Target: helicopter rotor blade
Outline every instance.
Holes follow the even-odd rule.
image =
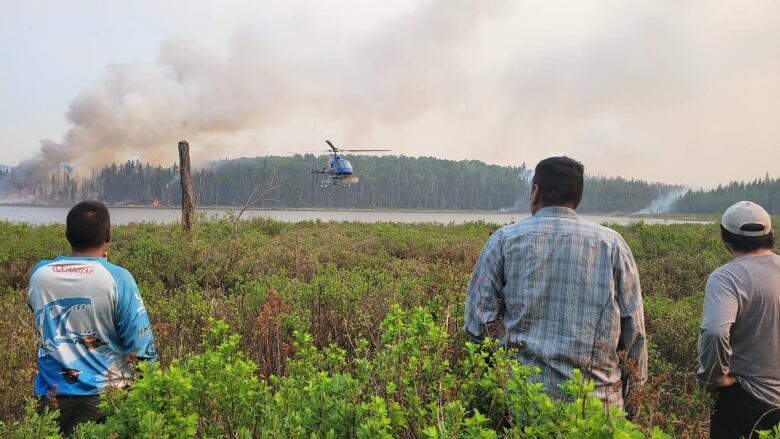
[[[389,152],[393,150],[385,149],[342,149],[338,151],[349,152]]]
[[[325,141],[330,147],[333,152],[337,152],[339,151],[329,140],[325,140]]]
[[[295,154],[314,153],[329,153],[332,151],[328,150],[309,150],[307,151],[286,151],[281,153],[286,154]]]

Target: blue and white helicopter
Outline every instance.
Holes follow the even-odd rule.
[[[358,177],[353,175],[353,168],[350,162],[341,156],[340,152],[387,152],[392,150],[384,149],[364,149],[352,150],[336,148],[329,140],[324,140],[330,148],[330,155],[322,169],[315,169],[310,172],[319,175],[323,175],[320,185],[321,188],[326,188],[331,185],[337,185],[341,184],[342,188],[347,188],[359,181]]]

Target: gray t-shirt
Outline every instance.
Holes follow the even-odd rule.
[[[697,373],[700,379],[709,387],[715,387],[727,375],[737,378],[741,386],[752,396],[773,406],[780,406],[780,256],[771,254],[738,258],[714,271],[709,277],[706,286],[699,349],[700,368]]]

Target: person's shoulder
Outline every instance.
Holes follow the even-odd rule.
[[[35,274],[38,270],[56,261],[56,259],[44,259],[35,264],[32,270],[31,274]]]
[[[780,256],[773,254],[767,258],[763,256],[756,258],[753,257],[739,258],[732,260],[713,271],[710,276],[719,276],[723,277],[728,276],[737,279],[744,277],[749,277],[753,273],[759,271],[763,271],[767,268],[765,264],[767,260],[775,262],[780,267]]]
[[[615,230],[611,228],[592,221],[581,218],[579,220],[581,229],[592,234],[597,238],[612,244],[616,244],[622,247],[627,247],[627,244],[621,234]]]
[[[576,235],[599,239],[599,240],[620,243],[625,245],[625,242],[619,233],[609,228],[583,218],[579,216],[563,218],[552,216],[548,216],[540,217],[532,216],[513,224],[506,226],[499,230],[503,231],[505,236],[512,236],[540,232],[558,234]]]
[[[732,260],[712,271],[707,279],[707,285],[712,286],[717,284],[730,283],[735,283],[745,275],[745,269],[737,260]]]
[[[716,268],[709,274],[708,278],[716,278],[722,276],[727,273],[728,273],[733,270],[732,263],[734,262],[732,261],[729,262]]]
[[[45,271],[41,270],[41,269],[51,264],[57,260],[58,259],[44,259],[35,264],[31,272],[31,280],[41,275]]]
[[[624,238],[620,233],[613,229],[609,227],[601,225],[597,225],[600,231],[605,237],[605,238],[613,241],[622,245],[628,246]]]
[[[749,270],[749,261],[739,258],[730,260],[730,261],[715,269],[712,274],[729,274],[736,275],[741,274]]]
[[[108,272],[117,284],[123,283],[129,280],[133,280],[132,274],[126,269],[118,265],[112,263],[102,258],[100,261],[101,266]]]
[[[535,217],[529,217],[514,223],[506,225],[498,229],[491,235],[491,239],[495,241],[502,241],[509,238],[525,235],[534,232],[537,227]]]
[[[536,229],[538,227],[539,219],[538,217],[532,215],[513,223],[504,226],[497,230],[497,232],[501,232],[501,236],[510,236],[524,234]]]

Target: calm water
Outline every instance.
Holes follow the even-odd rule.
[[[406,223],[432,222],[445,224],[452,223],[457,224],[479,220],[499,224],[504,224],[525,218],[529,214],[519,213],[466,212],[392,211],[311,210],[252,210],[244,213],[245,218],[264,217],[286,222],[295,222],[315,220],[329,221],[384,222],[388,221]],[[0,205],[0,221],[21,222],[36,224],[64,223],[68,207]],[[112,224],[125,224],[136,222],[170,223],[180,220],[180,210],[175,208],[117,207],[110,208]],[[600,223],[610,223],[627,224],[640,221],[652,224],[669,224],[687,222],[676,220],[645,218],[641,219],[617,216],[581,215],[586,219]],[[209,215],[219,215],[227,212],[221,209],[203,209]]]

